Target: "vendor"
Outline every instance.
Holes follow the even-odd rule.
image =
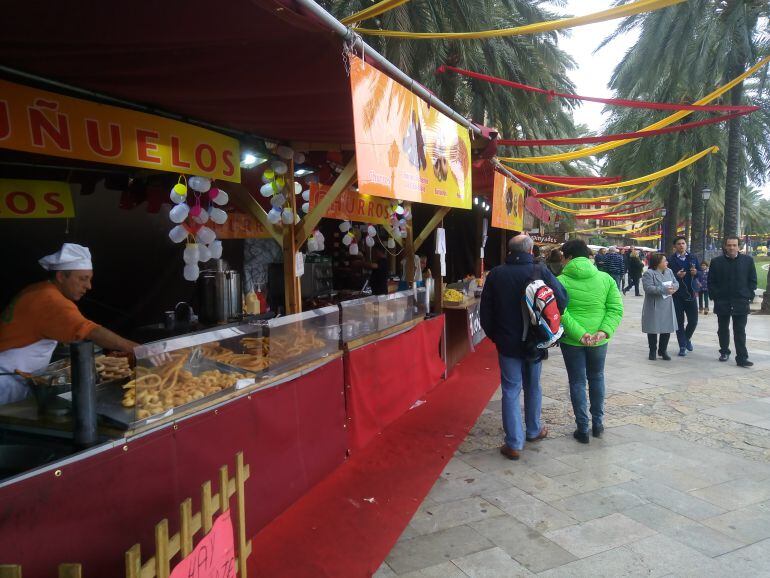
[[[371,261],[365,263],[364,267],[371,270],[369,282],[373,295],[386,295],[388,292],[388,262],[385,250],[379,246],[375,246],[371,252]]]
[[[28,395],[28,389],[23,379],[16,375],[5,375],[19,371],[30,373],[40,370],[49,364],[57,342],[67,343],[88,339],[105,349],[116,350],[129,353],[138,345],[85,318],[75,303],[90,289],[93,272],[90,252],[88,248],[75,244],[65,243],[57,253],[45,257],[39,260],[40,265],[51,274],[49,280],[31,285],[22,290],[9,304],[0,317],[0,405],[22,400]]]

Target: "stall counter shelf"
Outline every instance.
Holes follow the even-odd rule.
[[[347,350],[365,345],[374,341],[406,331],[418,324],[424,319],[427,312],[426,293],[424,288],[414,289],[377,296],[373,296],[342,302],[340,306],[340,323],[343,348]]]
[[[446,318],[446,355],[447,371],[449,371],[469,353],[475,351],[475,347],[486,337],[480,322],[480,297],[466,297],[461,303],[444,303],[442,308]]]

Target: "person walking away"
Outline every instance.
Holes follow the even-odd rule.
[[[697,272],[694,287],[697,283],[698,300],[699,306],[699,313],[705,315],[709,315],[709,300],[708,279],[709,265],[707,261],[702,261],[700,267],[700,271]]]
[[[631,249],[622,249],[620,253],[623,259],[624,271],[623,277],[621,283],[621,289],[626,286],[629,278],[629,265]]]
[[[623,293],[625,294],[633,287],[635,291],[635,296],[640,296],[639,288],[639,284],[644,268],[644,264],[639,256],[639,253],[634,249],[630,254],[628,264],[628,285],[624,288]]]
[[[494,342],[497,349],[501,375],[503,419],[505,442],[500,449],[503,455],[512,460],[518,460],[525,441],[536,441],[547,437],[548,430],[541,422],[542,391],[540,385],[542,359],[528,360],[523,341],[525,325],[522,299],[526,286],[538,275],[553,290],[560,311],[564,311],[567,304],[567,297],[563,287],[545,266],[535,264],[532,253],[533,241],[528,235],[517,235],[510,240],[508,246],[509,251],[505,263],[492,269],[485,282],[480,305],[480,322],[487,336]],[[524,389],[525,426],[522,422],[519,396]]]
[[[668,267],[667,258],[661,253],[655,253],[649,258],[650,266],[642,277],[642,283],[645,294],[642,313],[642,332],[648,334],[649,360],[656,361],[656,352],[664,361],[670,361],[671,357],[666,353],[671,333],[676,331],[677,327],[676,315],[672,296],[679,289],[679,284],[673,273]]]
[[[547,266],[548,268],[554,276],[560,275],[562,271],[564,266],[563,261],[563,257],[561,251],[557,248],[553,248],[550,253],[547,262]]]
[[[618,290],[622,290],[622,280],[624,273],[624,267],[623,258],[619,253],[617,248],[613,246],[609,248],[609,251],[604,260],[604,271],[609,274],[616,283]]]
[[[603,271],[605,270],[604,265],[605,267],[605,261],[607,254],[607,249],[602,246],[594,258],[594,263],[598,270]]]
[[[739,237],[729,236],[724,240],[723,255],[712,259],[707,279],[710,296],[714,302],[714,311],[718,319],[718,333],[720,348],[719,362],[727,362],[730,356],[730,321],[732,320],[737,365],[746,368],[754,365],[748,358],[745,329],[750,308],[749,303],[756,290],[757,284],[757,276],[754,261],[750,256],[740,253]]]
[[[586,396],[586,382],[588,386],[593,437],[601,437],[604,427],[603,423],[605,390],[604,367],[608,344],[623,317],[623,304],[616,282],[606,273],[599,271],[589,260],[590,250],[582,240],[573,240],[563,244],[562,251],[566,263],[562,274],[558,278],[566,290],[569,301],[561,320],[565,331],[560,343],[569,381],[571,399],[577,428],[572,437],[581,443],[589,443],[588,429],[589,423]]]
[[[676,277],[679,283],[679,288],[673,297],[677,320],[677,337],[679,348],[679,356],[684,357],[687,351],[693,351],[693,346],[691,340],[698,323],[698,308],[696,298],[692,287],[693,277],[690,272],[692,267],[699,268],[698,258],[687,251],[687,240],[681,236],[675,239],[673,255],[668,259],[668,265]]]

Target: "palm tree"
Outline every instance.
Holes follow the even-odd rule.
[[[770,53],[770,38],[758,28],[765,25],[770,12],[770,4],[764,0],[692,0],[657,12],[627,18],[606,42],[637,27],[640,32],[639,41],[625,56],[614,72],[611,84],[618,93],[628,98],[666,99],[676,101],[693,101],[711,88],[722,84],[739,75],[762,56]],[[728,133],[698,130],[716,139],[711,144],[720,143],[725,154],[714,163],[713,157],[701,178],[707,180],[724,201],[723,230],[725,234],[738,234],[738,199],[747,175],[755,182],[764,183],[770,161],[770,145],[767,138],[767,111],[729,121]],[[761,82],[752,81],[739,84],[731,91],[729,101],[733,104],[744,104],[746,93],[754,99],[763,99],[764,77]],[[678,205],[674,185],[670,184],[667,206],[671,222],[675,222]],[[700,195],[693,192],[691,197],[694,216],[701,212]],[[619,124],[628,124],[635,115],[621,114],[615,121]],[[699,226],[693,236],[702,237],[702,225],[699,218],[693,224]],[[683,150],[671,149],[673,162]],[[627,157],[627,151],[618,151],[620,157]],[[713,165],[724,163],[724,170]],[[709,180],[716,176],[720,178],[719,182]]]

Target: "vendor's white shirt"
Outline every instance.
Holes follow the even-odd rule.
[[[415,270],[414,281],[419,282],[423,281],[423,276],[421,267],[420,258],[418,255],[414,255],[415,266]],[[403,281],[407,281],[406,268],[406,258],[401,260],[402,273],[401,280]]]

